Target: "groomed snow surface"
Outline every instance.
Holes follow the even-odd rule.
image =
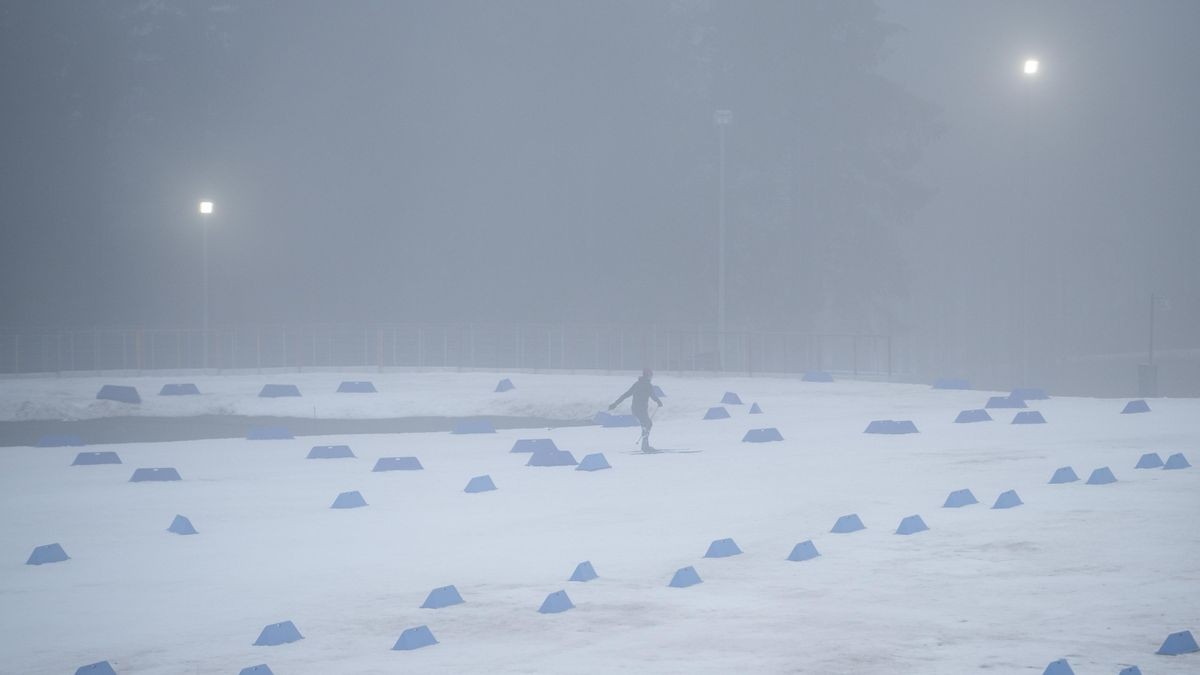
[[[1030,403],[1049,423],[1013,426],[1005,413],[986,424],[953,424],[959,410],[981,408],[993,392],[935,390],[913,385],[664,376],[655,380],[668,394],[651,438],[657,447],[694,451],[632,455],[639,430],[592,427],[517,430],[481,435],[425,434],[324,436],[281,441],[221,440],[54,448],[0,447],[0,673],[65,673],[107,659],[118,673],[233,673],[264,662],[275,673],[712,673],[757,672],[920,674],[1033,673],[1064,657],[1078,675],[1114,673],[1131,664],[1148,673],[1200,673],[1200,654],[1155,655],[1167,634],[1200,628],[1200,527],[1200,469],[1134,469],[1145,452],[1200,459],[1200,400],[1156,399],[1150,414],[1121,415],[1124,401],[1058,398]],[[29,418],[34,411],[131,414],[94,396],[102,383],[137,385],[147,412],[163,382],[196,380],[202,396],[173,398],[171,413],[293,414],[272,405],[309,413],[321,386],[318,409],[340,406],[363,417],[478,413],[588,417],[625,390],[633,376],[488,373],[324,374],[191,378],[25,379],[0,382],[4,419]],[[602,451],[613,468],[527,467],[528,454],[509,452],[518,438],[548,438],[577,457]],[[291,620],[304,639],[276,646],[252,646],[265,626]],[[1101,485],[1047,483],[1065,465],[1081,476],[1109,466],[1118,482]],[[899,436],[861,433],[875,419],[912,420],[921,432]],[[427,625],[438,643],[410,651],[391,650],[405,630]],[[305,396],[291,401],[255,398],[266,382],[296,383]],[[371,472],[378,457],[417,456],[424,470]],[[174,467],[182,481],[129,482],[134,468]],[[437,609],[420,608],[432,590],[453,585],[465,602]],[[26,566],[35,546],[60,542],[69,560]],[[116,451],[123,464],[70,466],[79,451]],[[339,380],[374,380],[380,394],[334,394]],[[349,445],[355,458],[305,459],[315,445]],[[730,390],[748,404],[729,405],[731,419],[701,420]],[[747,429],[778,427],[783,442],[742,443]],[[676,569],[693,566],[703,582],[686,588],[667,587]],[[829,533],[836,519],[857,513],[867,529],[845,534]],[[543,600],[564,589],[574,609],[539,614]],[[710,543],[729,537],[743,553],[705,559]],[[942,509],[949,492],[969,488],[980,503]],[[786,559],[797,543],[811,539],[820,555],[797,563]],[[930,529],[906,536],[894,534],[902,519],[916,514]],[[338,494],[359,490],[366,507],[330,509]],[[188,518],[199,533],[183,537],[166,531],[177,514]],[[466,482],[486,473],[498,490],[467,495]],[[599,577],[585,583],[567,581],[582,561],[590,561]],[[1008,489],[1024,503],[1010,510],[989,508]],[[496,381],[507,375],[517,388],[495,394]],[[759,401],[766,414],[747,416],[750,401]]]

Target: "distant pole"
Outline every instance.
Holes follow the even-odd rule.
[[[202,366],[207,373],[208,365],[208,343],[209,321],[208,274],[208,245],[207,226],[202,226],[203,272],[203,310],[202,333],[202,343],[203,347]]]
[[[717,110],[714,114],[714,120],[719,132],[719,184],[718,251],[718,366],[720,370],[724,370],[726,320],[725,298],[726,294],[725,243],[725,129],[732,121],[732,112],[728,110]]]
[[[1138,366],[1138,379],[1139,395],[1145,397],[1155,397],[1159,396],[1157,381],[1157,367],[1154,361],[1156,310],[1161,309],[1166,310],[1170,309],[1169,301],[1165,298],[1152,293],[1150,297],[1149,326],[1149,338],[1147,363]]]
[[[1150,299],[1149,334],[1148,364],[1153,365],[1154,363],[1154,341],[1155,319],[1155,313],[1156,297],[1152,292]]]
[[[1029,334],[1030,330],[1028,280],[1030,273],[1028,258],[1028,249],[1032,239],[1031,234],[1032,230],[1030,217],[1032,210],[1029,205],[1030,137],[1032,96],[1031,89],[1027,89],[1023,106],[1022,179],[1023,224],[1018,242],[1020,247],[1021,277],[1022,371],[1021,385],[1029,386],[1030,348]],[[1024,62],[1023,71],[1026,79],[1034,80],[1040,68],[1040,63],[1037,59],[1029,58]]]
[[[199,212],[201,216],[202,242],[202,254],[203,280],[202,284],[203,300],[202,329],[202,368],[207,374],[208,364],[209,340],[209,308],[208,271],[208,218],[213,213],[214,203],[206,200],[199,203]]]

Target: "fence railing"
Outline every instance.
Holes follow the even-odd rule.
[[[889,335],[818,334],[774,331],[731,331],[721,334],[705,327],[544,324],[403,324],[368,326],[329,325],[228,327],[205,332],[196,329],[106,328],[75,330],[0,330],[0,373],[11,374],[93,371],[224,370],[295,368],[387,369],[392,368],[456,368],[576,370],[636,370],[647,366],[661,371],[763,372],[792,373],[821,370],[866,377],[889,378],[904,371]]]

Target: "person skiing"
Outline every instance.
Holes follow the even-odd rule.
[[[649,435],[652,425],[652,421],[648,411],[648,400],[653,399],[658,406],[662,407],[662,402],[655,393],[651,380],[653,373],[651,369],[645,368],[641,375],[629,389],[607,408],[611,411],[627,398],[631,398],[631,407],[634,415],[640,423],[642,428],[641,445],[642,452],[653,452],[654,450],[649,443]]]

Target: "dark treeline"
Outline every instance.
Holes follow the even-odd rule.
[[[734,112],[727,134],[727,232],[730,323],[809,330],[883,330],[906,286],[894,239],[927,195],[905,172],[939,127],[933,110],[874,72],[891,32],[871,3],[728,2],[312,2],[6,3],[1,11],[5,80],[15,85],[4,133],[4,323],[194,325],[200,272],[197,198],[211,195],[219,210],[211,225],[214,320],[220,323],[266,321],[455,319],[715,322],[718,141],[714,110]]]
[[[996,386],[1025,382],[1094,391],[1089,378],[1128,384],[1148,349],[1150,295],[1169,297],[1156,323],[1159,347],[1181,392],[1200,387],[1200,229],[1196,225],[1200,45],[1188,32],[1200,15],[1196,3],[1091,1],[935,2],[664,0],[474,0],[337,3],[313,0],[24,1],[0,3],[0,67],[5,103],[0,143],[0,326],[201,325],[201,197],[216,200],[210,229],[212,325],[332,322],[517,321],[715,324],[717,315],[718,109],[733,112],[726,131],[728,314],[730,327],[892,334],[911,374],[966,374]],[[1022,79],[1019,65],[1029,52],[1046,60],[1038,79]]]

